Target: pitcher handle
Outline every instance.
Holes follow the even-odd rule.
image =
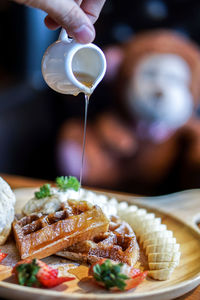
[[[73,40],[70,38],[69,38],[67,33],[65,29],[63,28],[62,27],[58,40],[61,40],[69,43]]]

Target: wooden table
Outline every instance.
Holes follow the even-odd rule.
[[[1,175],[10,185],[12,188],[13,189],[25,187],[36,187],[41,185],[47,182],[47,181],[29,178],[17,176],[9,175],[3,175],[5,174]],[[181,297],[175,299],[178,300],[200,300],[200,286],[197,287],[197,288]]]

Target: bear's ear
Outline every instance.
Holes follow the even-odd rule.
[[[107,68],[105,78],[105,80],[109,81],[113,81],[115,78],[119,69],[119,67],[123,59],[124,55],[122,48],[123,47],[117,46],[111,46],[105,49],[104,48],[104,52],[106,57],[107,64]]]

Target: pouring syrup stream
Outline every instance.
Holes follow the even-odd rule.
[[[85,108],[84,125],[84,132],[83,136],[82,153],[81,163],[80,176],[80,187],[81,189],[82,181],[83,172],[84,160],[85,150],[86,136],[87,120],[88,108],[89,100],[90,96],[85,94]]]
[[[83,174],[84,161],[85,153],[86,135],[87,121],[88,109],[89,101],[91,94],[85,94],[85,107],[84,124],[84,130],[82,148],[82,156],[81,161],[80,178],[80,187],[81,189]],[[78,81],[79,81],[86,86],[90,88],[92,88],[94,82],[94,78],[91,76],[87,74],[79,73],[74,73],[74,74]]]

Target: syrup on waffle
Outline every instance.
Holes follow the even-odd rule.
[[[56,253],[56,252],[82,241],[91,239],[95,236],[99,236],[108,230],[109,221],[102,211],[100,207],[92,205],[85,201],[68,200],[68,204],[63,206],[61,210],[48,215],[36,214],[24,217],[20,221],[15,220],[13,223],[13,230],[18,250],[22,259],[29,258],[43,258]]]
[[[102,258],[108,258],[119,262],[123,262],[128,264],[134,266],[139,258],[139,247],[137,242],[136,237],[131,227],[125,222],[120,221],[117,217],[112,217],[110,222],[108,231],[104,233],[96,235],[92,240],[86,240],[75,244],[62,251],[55,253],[59,256],[64,257],[68,259],[86,263],[93,263],[97,261]]]

